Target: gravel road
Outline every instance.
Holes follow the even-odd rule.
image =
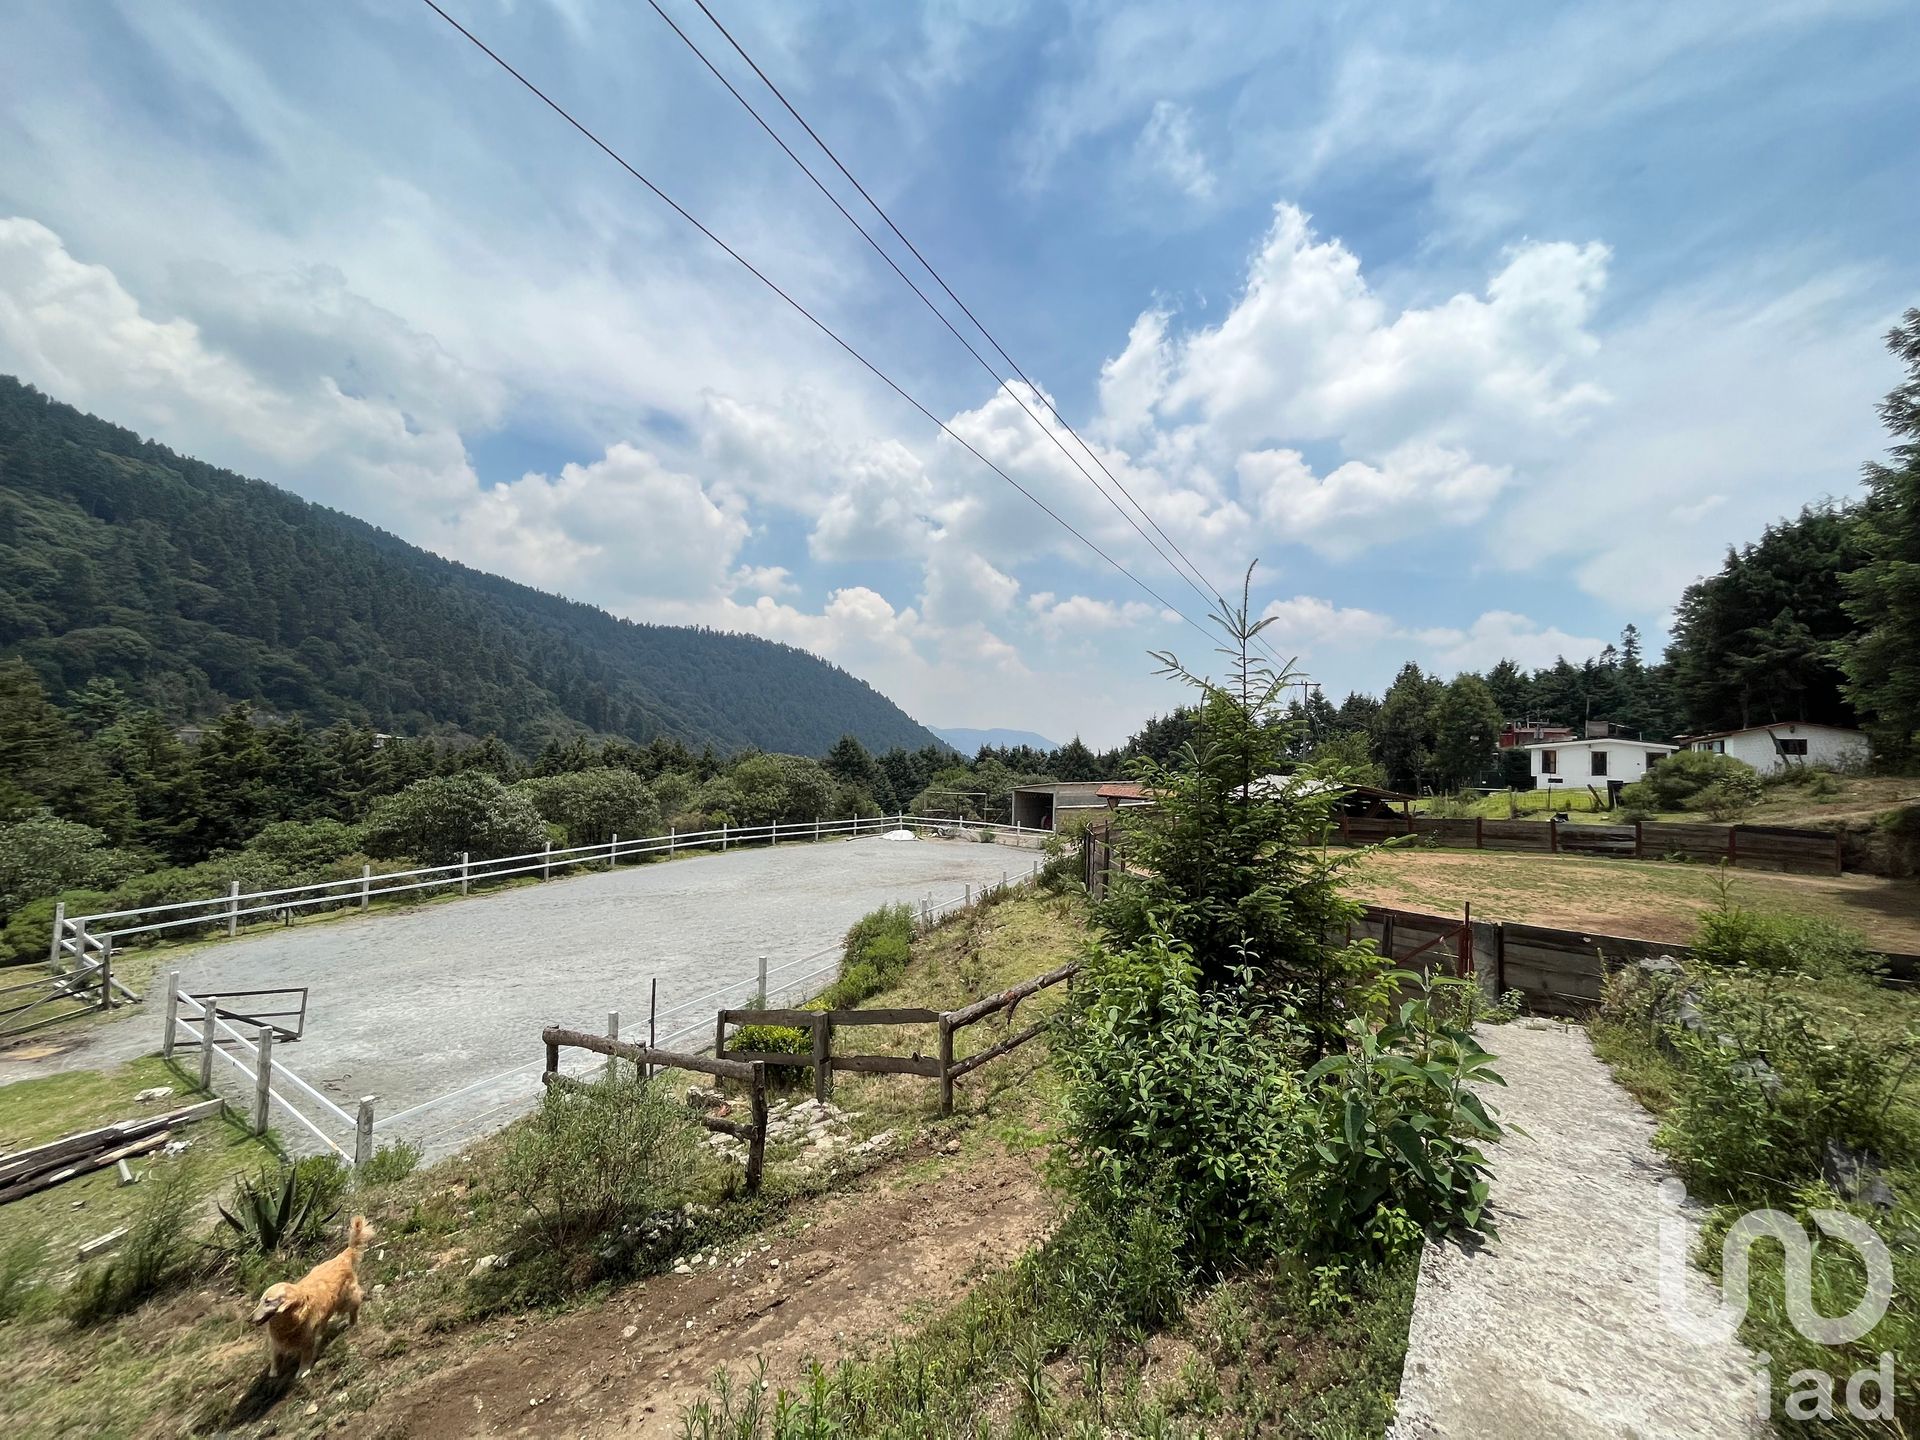
[[[280,985],[309,986],[306,1034],[276,1057],[351,1113],[361,1095],[375,1095],[377,1117],[401,1117],[377,1137],[412,1139],[436,1156],[512,1118],[538,1091],[542,1025],[557,1023],[604,1032],[608,1011],[620,1011],[624,1034],[645,1036],[650,981],[658,979],[661,1016],[661,1038],[690,1025],[689,1047],[710,1036],[715,1007],[744,1001],[754,989],[758,955],[767,954],[776,997],[809,972],[837,961],[839,939],[854,919],[884,903],[957,900],[964,889],[1026,874],[1036,858],[1029,850],[956,841],[863,839],[714,854],[564,879],[463,900],[267,932],[170,956],[153,985],[153,1001],[122,1019],[90,1029],[81,1045],[41,1060],[0,1065],[0,1084],[53,1070],[104,1066],[158,1049],[165,967],[180,970],[182,988],[199,995]],[[219,1065],[228,1099],[239,1100],[246,1082],[237,1070]],[[276,1108],[275,1122],[296,1146],[308,1138]],[[409,1116],[401,1112],[468,1087],[470,1091]],[[497,1083],[479,1083],[519,1066],[521,1071]],[[726,985],[726,997],[701,998]]]

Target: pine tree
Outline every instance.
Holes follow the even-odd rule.
[[[1889,348],[1907,365],[1907,378],[1881,403],[1880,414],[1894,436],[1893,465],[1870,464],[1864,474],[1869,497],[1860,519],[1861,564],[1844,577],[1847,613],[1860,631],[1837,646],[1846,677],[1846,697],[1860,712],[1883,761],[1907,767],[1920,759],[1920,309],[1910,309],[1888,337]]]

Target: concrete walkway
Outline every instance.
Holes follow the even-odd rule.
[[[1687,1440],[1769,1435],[1758,1402],[1757,1359],[1739,1343],[1702,1344],[1671,1329],[1660,1305],[1658,1233],[1663,1213],[1698,1230],[1698,1222],[1661,1196],[1659,1185],[1672,1173],[1650,1144],[1656,1123],[1611,1077],[1582,1030],[1534,1020],[1482,1032],[1509,1086],[1489,1093],[1503,1120],[1526,1130],[1493,1148],[1493,1209],[1501,1238],[1481,1245],[1429,1242],[1423,1257],[1397,1418],[1390,1434],[1400,1440],[1539,1440],[1543,1437],[1670,1437]],[[1707,1275],[1689,1270],[1689,1300],[1693,1313],[1710,1311],[1719,1293]]]

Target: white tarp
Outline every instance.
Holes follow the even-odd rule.
[[[886,833],[880,838],[890,841],[913,841],[918,839],[917,835],[911,830],[903,828]]]

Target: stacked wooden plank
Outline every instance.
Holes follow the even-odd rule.
[[[156,1150],[168,1142],[178,1128],[218,1114],[224,1103],[216,1098],[160,1115],[130,1120],[71,1135],[40,1146],[0,1156],[0,1205],[20,1199],[83,1175]]]

